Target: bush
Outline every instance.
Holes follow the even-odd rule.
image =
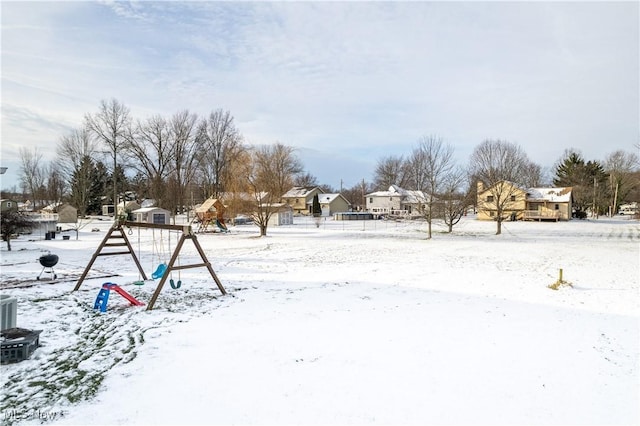
[[[583,220],[587,218],[587,213],[584,211],[575,211],[572,216],[575,218]]]

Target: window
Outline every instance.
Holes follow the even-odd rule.
[[[165,222],[165,215],[162,213],[154,213],[152,218],[154,224],[164,224]]]
[[[373,203],[373,197],[370,197],[370,203]]]
[[[6,206],[7,208],[11,208],[12,206],[12,204],[9,200],[7,203],[6,201]]]
[[[492,195],[488,195],[490,196],[487,196],[486,201],[488,202],[492,202],[494,201],[494,197]]]
[[[555,210],[559,210],[559,204],[555,204]]]
[[[389,197],[391,198],[388,200],[393,201],[393,197]]]
[[[513,194],[510,198],[511,201],[514,202],[516,201],[516,196],[514,195]]]

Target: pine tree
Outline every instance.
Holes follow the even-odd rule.
[[[589,208],[595,209],[594,213],[599,214],[602,208],[606,203],[605,201],[607,188],[607,175],[600,163],[596,161],[590,161],[586,162],[579,153],[572,151],[567,153],[566,157],[556,166],[555,175],[553,181],[556,186],[573,188],[574,205],[577,211],[585,211]]]
[[[320,206],[318,194],[315,194],[313,198],[312,207],[312,213],[313,217],[321,217],[322,213],[321,206]]]

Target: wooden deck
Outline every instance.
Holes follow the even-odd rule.
[[[556,222],[560,220],[560,211],[556,210],[525,210],[523,213],[523,220],[551,221],[552,220]]]

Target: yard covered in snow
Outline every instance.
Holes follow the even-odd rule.
[[[5,425],[50,424],[639,424],[640,222],[623,218],[562,222],[505,222],[502,235],[495,235],[495,224],[467,217],[449,235],[437,224],[433,240],[426,240],[426,223],[382,221],[323,221],[318,229],[311,220],[296,218],[293,226],[271,227],[262,239],[253,225],[233,226],[228,234],[197,234],[198,240],[229,295],[222,296],[205,268],[186,269],[172,275],[183,284],[178,290],[166,284],[152,311],[130,305],[122,296],[111,294],[105,314],[92,309],[102,283],[116,282],[140,301],[148,303],[158,281],[132,284],[141,278],[130,256],[100,256],[79,291],[71,291],[112,222],[96,220],[66,240],[32,235],[13,240],[11,253],[2,245],[2,293],[18,299],[17,327],[41,331],[40,346],[27,361],[2,366],[2,418]],[[179,235],[165,231],[132,228],[130,239],[148,276],[175,246]],[[49,251],[59,256],[56,280],[36,279],[42,268],[37,259]],[[188,240],[179,258],[180,264],[197,263],[200,257]],[[548,289],[558,278],[560,268],[570,286]]]

